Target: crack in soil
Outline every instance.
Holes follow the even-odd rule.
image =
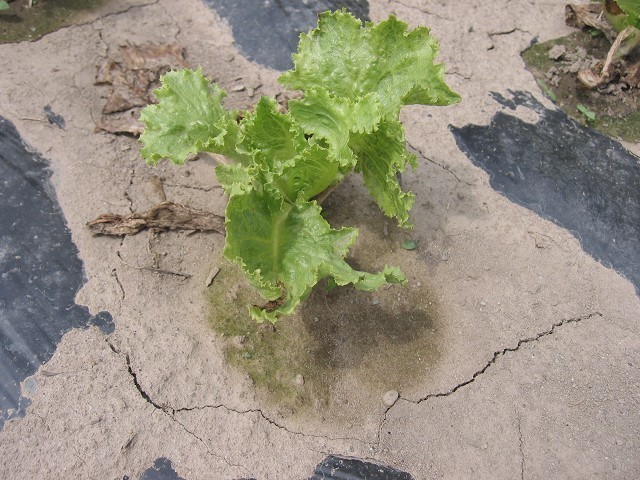
[[[196,410],[213,409],[223,409],[229,412],[240,415],[249,414],[256,414],[271,425],[291,435],[323,440],[336,441],[347,441],[367,444],[367,442],[361,439],[348,437],[332,437],[320,435],[315,435],[288,429],[286,426],[282,425],[268,416],[260,409],[255,409],[237,410],[222,404],[216,405],[209,405],[190,407],[183,407],[171,410],[175,413],[184,412],[188,412]]]
[[[405,400],[399,395],[398,398],[394,404],[387,407],[384,412],[378,428],[376,439],[376,445],[375,449],[377,450],[379,449],[382,437],[382,430],[387,420],[387,415],[390,410],[401,400]]]
[[[487,33],[489,37],[498,36],[508,35],[516,32],[517,31],[523,31],[515,27],[514,27],[508,30],[493,32],[489,32]]]
[[[446,166],[439,163],[426,156],[423,151],[419,148],[415,147],[414,145],[407,141],[406,143],[411,150],[413,150],[413,153],[419,155],[422,159],[439,167],[454,176],[454,177],[459,183],[463,183],[469,186],[475,186],[474,184],[460,179],[455,172],[450,169]]]
[[[427,401],[433,398],[444,397],[451,395],[460,389],[472,383],[480,376],[486,372],[492,365],[496,363],[498,359],[508,353],[518,351],[522,345],[538,341],[542,338],[554,334],[557,329],[571,323],[579,323],[583,321],[588,320],[594,317],[602,317],[602,313],[595,312],[585,316],[567,319],[553,324],[549,330],[537,334],[532,337],[528,337],[524,339],[519,340],[515,347],[507,347],[494,353],[492,357],[483,368],[475,372],[471,378],[457,385],[447,392],[443,392],[430,394],[416,401],[405,399],[406,401],[417,404]]]
[[[133,200],[130,195],[129,191],[133,185],[135,177],[135,168],[130,169],[130,174],[129,183],[125,189],[124,194],[123,194],[126,200],[127,200],[129,204],[128,208],[132,214],[134,212],[133,207]]]
[[[159,8],[160,7],[169,18],[173,21],[173,25],[176,29],[176,31],[173,37],[174,42],[179,43],[178,40],[178,35],[179,37],[182,33],[182,32],[180,24],[176,21],[174,17],[171,13],[164,5],[159,3],[159,0],[156,0],[155,4],[159,4]]]
[[[71,25],[64,25],[49,32],[44,33],[37,39],[32,42],[39,42],[50,35],[60,31],[85,26],[90,26],[94,29],[94,24],[101,20],[114,16],[126,14],[136,9],[139,9],[158,4],[161,0],[154,0],[147,3],[138,5],[132,5],[123,10],[112,12],[97,16],[95,19],[89,21],[74,23],[69,24]]]
[[[231,463],[225,456],[212,452],[207,443],[199,436],[188,428],[181,422],[172,415],[165,411],[162,412],[167,415],[174,421],[179,425],[189,434],[199,441],[204,447],[209,455],[222,460],[229,466],[237,468],[241,468],[250,474],[250,471],[245,467],[243,465]]]
[[[146,271],[161,275],[167,275],[182,278],[183,281],[190,279],[192,275],[184,273],[169,270],[146,266],[138,266],[130,263],[124,260],[121,254],[119,249],[116,253],[117,258],[125,265],[131,268],[141,271]]]
[[[519,437],[519,450],[521,458],[520,464],[521,476],[521,480],[525,480],[524,479],[525,459],[523,445],[524,447],[524,443],[523,436],[521,426],[521,418],[519,415],[517,425]]]
[[[112,343],[107,340],[107,344],[114,353],[120,356],[124,356],[128,372],[133,382],[135,388],[141,397],[149,404],[166,415],[173,421],[177,423],[182,429],[201,443],[205,448],[209,455],[224,461],[229,467],[241,468],[250,474],[247,468],[241,465],[230,462],[225,456],[214,453],[205,441],[194,432],[187,427],[175,417],[176,410],[166,405],[161,405],[154,401],[148,393],[142,388],[137,375],[132,366],[130,357],[128,353],[123,353],[115,347]]]
[[[453,70],[449,70],[448,69],[447,74],[451,75],[455,75],[460,77],[466,80],[470,80],[472,79],[474,75],[473,73],[469,74],[465,74],[461,73],[454,69]]]
[[[195,185],[175,184],[164,183],[162,184],[166,187],[175,188],[179,188],[197,190],[205,192],[209,192],[216,189],[220,189],[223,188],[219,185],[215,185],[207,187],[199,186]]]
[[[290,435],[326,441],[348,441],[356,443],[366,444],[368,443],[358,438],[340,437],[331,437],[319,435],[308,434],[301,432],[291,430],[269,417],[260,409],[237,410],[223,404],[188,407],[174,408],[167,404],[160,404],[156,402],[142,386],[139,381],[137,373],[133,369],[130,357],[128,353],[123,353],[107,340],[107,344],[114,353],[124,357],[129,375],[132,379],[134,387],[142,398],[149,404],[166,415],[173,421],[177,423],[183,430],[201,442],[210,455],[223,460],[230,466],[247,470],[244,466],[231,463],[226,457],[212,452],[207,443],[200,437],[181,422],[175,415],[181,412],[188,412],[207,409],[223,409],[229,412],[240,415],[251,414],[257,414],[259,418]]]
[[[585,316],[567,319],[553,324],[550,329],[530,337],[519,340],[515,347],[507,347],[494,353],[492,357],[484,367],[474,373],[471,378],[457,385],[448,391],[430,394],[418,400],[413,400],[400,396],[394,405],[386,409],[378,429],[378,434],[376,450],[378,449],[382,440],[381,432],[387,420],[387,415],[390,410],[402,400],[417,405],[427,401],[433,398],[446,397],[450,396],[462,388],[473,383],[493,365],[496,363],[499,358],[509,353],[518,351],[522,345],[535,342],[547,336],[553,335],[558,329],[568,324],[581,322],[596,317],[602,317],[601,312],[595,312]],[[519,423],[518,428],[520,433],[521,449],[522,453],[522,435]],[[524,456],[523,454],[521,469],[524,476]]]
[[[127,366],[128,371],[138,392],[146,402],[152,405],[153,407],[166,413],[168,413],[165,406],[162,406],[153,401],[144,389],[141,386],[138,380],[137,375],[133,370],[129,354],[124,354]]]
[[[144,4],[136,5],[132,5],[123,10],[109,13],[99,17],[95,20],[89,23],[92,24],[96,22],[96,21],[114,16],[126,14],[134,10],[139,9],[146,8],[146,7],[159,4],[160,0],[154,0]]]
[[[510,35],[517,32],[523,33],[534,37],[534,35],[530,32],[517,27],[513,27],[512,29],[502,31],[490,32],[485,32],[491,41],[494,37],[501,36],[505,36]],[[493,42],[487,50],[493,50],[497,47]]]
[[[120,289],[121,293],[121,300],[125,300],[126,294],[123,286],[118,276],[116,267],[112,271],[111,275],[115,278],[116,282]]]

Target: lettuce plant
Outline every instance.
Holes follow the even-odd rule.
[[[434,63],[439,47],[427,28],[419,27],[409,32],[407,25],[393,17],[377,24],[361,22],[345,10],[320,14],[318,28],[301,35],[298,53],[293,55],[295,68],[279,76],[280,84],[303,93],[300,99],[290,101],[284,114],[274,98],[262,97],[253,110],[238,112],[223,108],[224,91],[203,76],[200,69],[173,71],[163,76],[161,88],[155,91],[159,104],[147,106],[140,116],[145,125],[141,154],[151,165],[166,157],[176,164],[183,164],[190,155],[208,151],[227,158],[216,167],[216,177],[227,195],[225,258],[239,266],[267,303],[250,309],[254,319],[273,321],[292,312],[320,280],[327,278],[330,285],[353,285],[356,289],[370,291],[390,283],[405,283],[405,276],[397,267],[387,267],[375,274],[354,270],[344,259],[359,234],[355,228],[333,229],[323,217],[317,198],[343,180],[351,172],[362,173],[367,189],[386,215],[395,218],[400,226],[410,227],[408,215],[415,196],[402,190],[396,175],[408,166],[417,167],[416,157],[405,149],[404,131],[398,117],[402,106],[409,104],[450,105],[461,100],[444,82],[444,66]]]

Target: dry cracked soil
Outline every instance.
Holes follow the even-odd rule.
[[[21,140],[16,146],[51,167],[48,196],[56,201],[82,265],[71,303],[84,312],[84,325],[69,324],[48,354],[31,362],[35,367],[17,380],[18,404],[3,412],[0,436],[0,478],[69,478],[298,479],[308,478],[328,454],[392,466],[416,479],[632,479],[640,477],[640,313],[636,226],[630,226],[632,256],[620,264],[590,245],[587,234],[544,209],[544,203],[492,183],[501,176],[482,165],[483,159],[504,156],[504,140],[473,146],[497,130],[534,156],[548,155],[541,146],[499,128],[507,124],[528,132],[554,131],[555,108],[526,69],[520,53],[532,44],[571,34],[564,22],[564,2],[553,0],[442,1],[436,0],[370,0],[365,13],[378,21],[393,13],[413,26],[427,25],[440,42],[440,59],[447,67],[447,81],[464,100],[451,108],[410,106],[401,112],[409,147],[420,156],[420,168],[402,175],[404,186],[416,193],[411,232],[399,230],[378,211],[357,178],[343,183],[325,203],[331,224],[357,226],[362,233],[349,258],[359,267],[374,270],[385,264],[399,265],[408,276],[408,285],[371,294],[344,290],[314,293],[298,314],[271,329],[247,323],[244,302],[251,295],[233,267],[220,257],[225,238],[216,233],[146,231],[121,238],[92,235],[85,223],[104,213],[125,214],[147,210],[165,199],[222,215],[226,201],[217,185],[211,159],[200,158],[180,168],[164,163],[154,168],[143,163],[136,138],[95,130],[108,94],[106,86],[95,84],[98,66],[120,54],[122,45],[177,43],[184,48],[186,64],[198,66],[230,93],[226,105],[245,109],[263,95],[277,95],[279,71],[249,52],[230,13],[199,0],[113,0],[77,14],[73,21],[34,40],[0,43],[0,115],[4,132],[15,132]],[[605,151],[581,138],[583,127],[569,124],[561,145],[588,144],[594,160],[615,151],[626,163],[633,188],[622,203],[638,212],[640,146],[615,140]],[[7,323],[9,305],[2,303],[0,313],[6,351],[18,341]],[[570,209],[598,189],[592,185],[564,210],[574,219],[588,214]],[[510,178],[530,178],[528,169],[514,164]],[[5,236],[0,255],[16,260]],[[6,270],[0,280],[4,296],[12,287]],[[409,238],[418,244],[411,252],[400,247]],[[221,270],[209,287],[205,281],[215,267]],[[7,195],[0,196],[3,210],[11,206]],[[400,394],[395,402],[385,394],[393,389]],[[174,477],[151,477],[169,469]]]

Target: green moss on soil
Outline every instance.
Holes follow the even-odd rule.
[[[563,45],[568,53],[584,47],[588,54],[598,59],[605,59],[611,44],[601,35],[593,35],[584,31],[577,31],[568,36],[534,45],[523,52],[522,56],[528,68],[533,74],[544,93],[572,118],[580,123],[613,137],[634,143],[640,142],[640,109],[638,108],[640,92],[636,87],[618,95],[608,95],[601,92],[590,90],[578,84],[576,73],[561,72],[562,63],[549,58],[549,50],[556,45]],[[589,120],[577,109],[580,103],[597,114],[595,120]],[[548,74],[554,68],[561,71],[558,85],[550,85]]]
[[[31,8],[26,0],[18,0],[9,4],[10,8],[6,10],[0,11],[0,43],[10,43],[36,40],[46,34],[62,27],[72,25],[79,16],[103,4],[105,0],[34,0]]]

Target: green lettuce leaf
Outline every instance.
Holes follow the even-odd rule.
[[[627,15],[629,24],[639,29],[640,29],[640,0],[617,0],[618,5],[623,11]]]
[[[444,65],[434,63],[439,46],[427,28],[419,27],[408,33],[406,24],[392,16],[387,20],[374,25],[368,21],[363,28],[358,18],[343,10],[334,13],[328,12],[320,14],[318,28],[300,36],[298,53],[293,55],[295,68],[281,75],[279,80],[283,85],[306,92],[315,89],[326,89],[333,95],[355,101],[372,93],[380,103],[382,115],[396,117],[404,104],[447,105],[458,102],[461,98],[444,83]]]
[[[248,192],[253,189],[253,181],[256,179],[251,168],[247,168],[240,164],[227,165],[223,164],[219,164],[215,170],[216,176],[226,195],[231,196],[240,195]]]
[[[294,200],[298,199],[309,200],[340,181],[343,177],[340,172],[341,165],[328,150],[317,145],[311,145],[295,158],[295,162],[285,167],[279,184],[287,198]]]
[[[218,153],[239,161],[246,161],[247,157],[237,152],[236,146],[239,129],[236,119],[236,112],[224,110],[222,100],[226,94],[217,85],[209,83],[199,70],[189,70],[171,71],[161,77],[162,87],[154,91],[159,101],[158,105],[149,105],[142,110],[140,118],[145,125],[145,129],[139,140],[144,144],[140,153],[149,163],[154,164],[164,158],[169,158],[173,163],[183,164],[189,155],[204,152]]]
[[[255,188],[255,185],[268,185],[272,188],[277,189],[279,193],[287,203],[295,203],[296,199],[309,200],[339,181],[342,177],[339,171],[340,164],[332,157],[327,150],[317,145],[311,145],[282,167],[281,172],[277,174],[267,168],[263,168],[257,163],[247,167],[240,164],[228,165],[221,164],[216,167],[216,175],[219,182],[228,196],[242,195]]]
[[[241,151],[251,155],[255,161],[274,173],[280,174],[285,164],[289,163],[308,146],[303,129],[293,120],[289,114],[284,114],[278,111],[278,105],[275,99],[263,96],[258,103],[254,112],[242,121],[241,126],[243,133],[243,139],[239,147]]]
[[[407,164],[417,168],[417,160],[415,156],[406,150],[402,124],[394,120],[385,120],[374,133],[355,134],[351,139],[350,146],[355,153],[358,162],[355,170],[362,173],[366,187],[379,206],[387,216],[396,218],[400,226],[411,227],[408,221],[410,210],[414,202],[414,195],[409,192],[403,192],[398,181],[397,172],[404,172]]]
[[[314,139],[324,139],[327,143],[334,156],[344,169],[351,170],[357,161],[348,146],[351,132],[371,132],[381,120],[380,105],[372,94],[363,97],[357,101],[333,96],[325,89],[310,90],[303,99],[289,101],[289,108],[292,116],[302,127],[307,132],[314,135]]]
[[[373,290],[387,283],[405,283],[405,277],[397,268],[387,267],[380,273],[374,274],[353,270],[344,259],[351,245],[355,242],[358,232],[352,228],[332,229],[322,216],[320,207],[314,202],[298,201],[294,204],[287,204],[275,188],[265,187],[262,191],[253,190],[245,194],[233,196],[228,203],[226,214],[227,237],[224,253],[227,258],[241,267],[252,284],[269,303],[263,307],[253,307],[250,312],[259,321],[275,321],[278,317],[292,313],[298,304],[308,296],[313,286],[321,279],[329,277],[338,285],[354,284],[357,289]]]

